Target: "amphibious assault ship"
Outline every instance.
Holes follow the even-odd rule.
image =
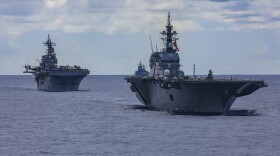
[[[253,80],[216,78],[215,79],[210,69],[208,76],[204,77],[190,76],[185,76],[183,71],[180,70],[180,59],[178,53],[179,50],[177,44],[177,32],[173,31],[173,27],[171,24],[170,13],[169,11],[167,21],[166,30],[161,32],[164,45],[163,49],[159,51],[152,51],[149,62],[150,62],[150,71],[148,75],[133,75],[125,78],[127,82],[131,84],[130,89],[137,94],[136,95],[140,102],[149,108],[154,108],[162,110],[178,111],[200,113],[220,113],[226,115],[228,115],[230,109],[236,98],[248,95],[263,87],[267,86],[263,80]]]
[[[79,86],[82,79],[89,74],[89,70],[87,69],[83,69],[79,66],[58,66],[57,63],[56,52],[55,54],[53,46],[57,46],[56,45],[53,41],[52,43],[50,36],[48,34],[48,38],[44,45],[47,46],[47,50],[46,54],[42,56],[41,60],[38,66],[25,65],[25,71],[22,73],[31,73],[35,76],[35,80],[37,84],[37,88],[38,90],[49,91],[75,91],[79,89]]]

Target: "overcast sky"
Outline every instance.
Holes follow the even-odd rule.
[[[162,47],[159,32],[165,29],[168,10],[171,12],[172,24],[178,33],[178,45],[180,49],[181,67],[187,74],[192,74],[192,66],[196,63],[196,73],[201,74],[207,74],[209,69],[213,70],[215,74],[280,74],[280,0],[274,0],[0,0],[0,74],[4,75],[11,74],[17,75],[22,74],[24,64],[37,65],[36,59],[40,59],[47,49],[43,45],[49,34],[56,43],[55,51],[57,55],[59,65],[78,65],[91,70],[91,74],[131,74],[135,71],[140,60],[148,66],[148,62],[151,51],[149,40],[150,34],[154,45]]]

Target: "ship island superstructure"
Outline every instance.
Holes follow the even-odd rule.
[[[136,74],[125,78],[127,82],[131,84],[130,89],[137,94],[136,95],[140,102],[149,108],[154,108],[164,110],[172,110],[189,112],[208,113],[220,113],[227,115],[236,98],[248,95],[260,88],[268,86],[263,80],[253,80],[214,78],[212,70],[209,70],[209,74],[205,77],[189,76],[184,75],[184,72],[180,68],[180,59],[178,53],[179,49],[177,43],[177,32],[173,30],[171,23],[170,11],[168,13],[166,29],[161,32],[164,47],[159,51],[152,51],[149,61],[150,63],[150,71],[148,75],[141,76]]]
[[[56,43],[52,42],[50,37],[48,34],[48,38],[47,41],[43,43],[47,48],[46,54],[42,56],[39,66],[24,65],[25,69],[24,73],[31,73],[35,76],[35,80],[37,84],[37,88],[38,90],[49,91],[75,91],[79,89],[79,86],[82,79],[90,73],[88,69],[83,69],[79,66],[76,65],[72,66],[58,66],[58,61],[56,57],[53,46],[56,46]]]

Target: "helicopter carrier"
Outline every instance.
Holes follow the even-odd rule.
[[[50,36],[48,34],[48,37],[47,41],[43,44],[48,47],[47,48],[46,54],[42,56],[41,60],[38,66],[25,65],[25,71],[22,73],[31,73],[35,76],[35,80],[37,84],[37,88],[38,90],[49,91],[75,91],[79,89],[79,86],[82,79],[90,73],[88,69],[83,69],[79,66],[73,65],[75,66],[58,66],[57,63],[56,52],[55,54],[53,46],[57,46],[56,45],[53,41],[52,43]]]
[[[209,70],[208,76],[204,77],[190,76],[185,76],[183,71],[180,68],[180,59],[178,53],[179,49],[176,41],[179,39],[176,37],[177,32],[173,30],[173,26],[171,24],[170,12],[168,12],[166,30],[161,32],[164,47],[160,51],[152,49],[152,53],[149,60],[150,70],[149,74],[141,75],[134,75],[126,77],[125,80],[132,85],[130,85],[131,90],[136,93],[136,96],[142,104],[149,108],[153,108],[163,110],[177,111],[197,113],[220,113],[228,116],[231,106],[238,97],[246,96],[267,85],[263,80],[228,79],[222,78],[214,78],[212,70]]]

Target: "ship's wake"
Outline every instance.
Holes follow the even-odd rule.
[[[210,112],[208,113],[196,112],[182,111],[178,111],[174,110],[170,111],[165,110],[161,110],[154,108],[147,107],[142,105],[134,105],[130,107],[132,108],[130,109],[134,109],[144,111],[163,111],[168,112],[172,115],[189,115],[206,116],[217,116],[224,115],[221,113]],[[256,110],[249,110],[243,109],[241,110],[230,110],[227,116],[257,116],[259,115]]]
[[[206,112],[195,112],[179,111],[170,111],[172,115],[189,115],[206,116],[218,116],[223,115],[222,113],[208,112],[204,113]],[[255,111],[257,110],[246,110],[242,109],[244,110],[230,110],[226,116],[255,116],[260,115]]]
[[[143,105],[133,105],[129,107],[131,108],[129,109],[132,109],[144,111],[162,111],[164,110],[160,110],[152,107],[147,107]]]
[[[229,116],[257,116],[261,114],[258,114],[256,110],[248,110],[242,109],[244,110],[230,110],[229,112]]]

